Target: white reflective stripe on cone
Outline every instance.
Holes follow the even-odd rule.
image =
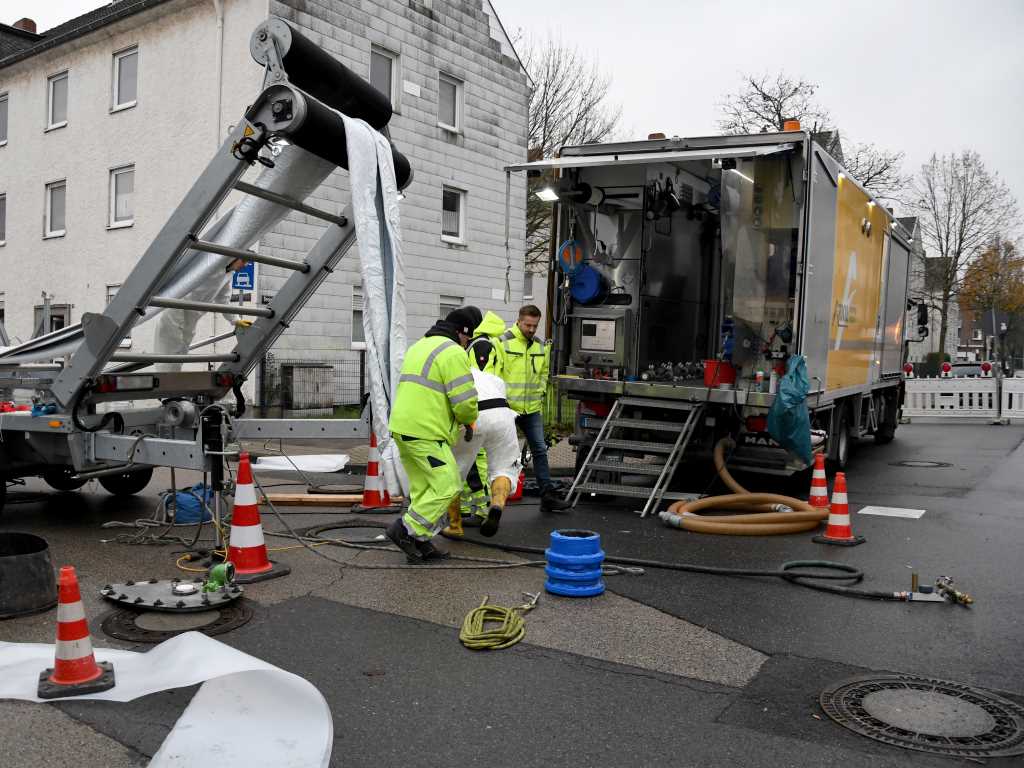
[[[829,514],[828,525],[834,525],[844,527],[850,526],[849,514]]]
[[[257,497],[254,486],[250,484],[238,485],[235,490],[234,501],[235,505],[253,506],[257,505]]]
[[[834,492],[832,499],[832,504],[848,504],[847,494],[844,492]]]
[[[236,526],[232,525],[230,533],[229,546],[239,548],[249,548],[264,545],[264,537],[261,525],[243,526]]]
[[[92,655],[93,651],[91,643],[91,636],[77,640],[61,641],[56,642],[55,658],[62,661],[71,661],[80,659]]]
[[[380,455],[378,446],[370,446],[368,453],[368,463],[375,463],[379,461]]]
[[[369,475],[365,475],[364,490],[376,490],[380,491],[383,490],[381,479],[378,475]]]
[[[58,604],[58,611],[57,618],[58,622],[71,622],[85,619],[85,614],[82,602],[79,600],[74,603],[68,604],[62,603]]]
[[[826,480],[826,475],[824,469],[814,469],[812,475],[812,479],[817,479]]]

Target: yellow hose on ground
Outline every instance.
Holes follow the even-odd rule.
[[[686,502],[680,501],[673,504],[661,516],[666,523],[692,532],[735,535],[774,535],[813,531],[828,515],[828,509],[813,508],[807,502],[784,495],[767,493],[751,493],[741,486],[725,468],[724,448],[733,444],[730,438],[723,438],[716,445],[713,453],[716,470],[723,481],[734,493]],[[703,517],[698,513],[712,509],[745,512],[740,514]]]

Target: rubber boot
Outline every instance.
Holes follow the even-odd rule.
[[[443,535],[450,538],[460,538],[464,537],[463,518],[461,511],[461,498],[455,498],[449,506],[448,513],[449,525],[441,531]]]
[[[486,520],[481,524],[481,534],[486,537],[492,537],[497,533],[502,512],[508,496],[511,491],[511,481],[506,477],[497,477],[491,484],[491,503]]]
[[[450,552],[436,548],[431,541],[414,540],[416,549],[417,549],[424,563],[430,563],[442,560],[446,560],[450,558]]]
[[[556,489],[550,488],[542,493],[540,507],[542,512],[549,513],[558,513],[566,511],[572,506],[570,501],[561,498]]]
[[[416,563],[421,562],[423,558],[417,546],[416,540],[408,533],[400,516],[398,516],[389,524],[385,532],[386,537],[406,554],[409,561]]]

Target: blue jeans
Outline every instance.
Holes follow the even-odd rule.
[[[539,489],[542,494],[552,487],[544,430],[544,421],[542,412],[538,411],[530,414],[519,414],[516,419],[516,424],[522,431],[531,450],[534,475],[538,483]]]

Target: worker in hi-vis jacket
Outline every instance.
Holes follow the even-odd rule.
[[[458,439],[472,441],[474,424],[478,415],[478,400],[466,350],[473,331],[481,322],[482,314],[477,307],[467,306],[452,311],[406,351],[389,422],[389,429],[396,443],[410,486],[408,511],[389,525],[385,534],[414,562],[427,562],[447,558],[449,554],[434,547],[431,541],[446,523],[449,505],[460,496],[462,481],[452,450],[453,443]]]

